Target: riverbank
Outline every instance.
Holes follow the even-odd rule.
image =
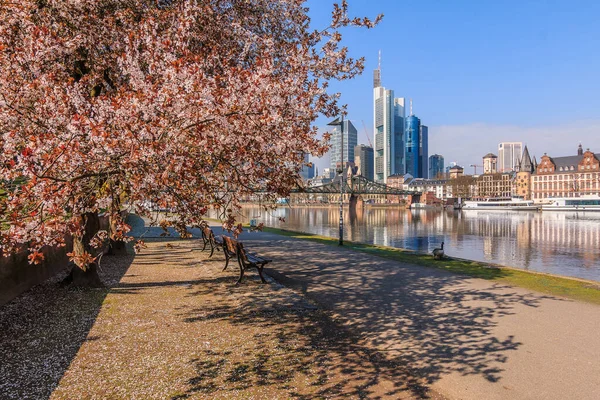
[[[339,203],[293,203],[289,204],[285,203],[275,204],[276,208],[287,208],[291,207],[298,208],[330,208],[339,209]],[[365,203],[364,206],[366,208],[380,208],[403,209],[409,209],[405,203]],[[257,202],[244,202],[241,207],[256,206],[262,207],[266,204]],[[350,204],[346,202],[343,202],[345,208]],[[442,210],[441,206],[438,210]]]
[[[229,398],[359,398],[562,399],[566,398],[595,399],[600,395],[600,366],[599,307],[484,279],[476,279],[441,268],[425,268],[419,264],[379,256],[378,252],[331,245],[333,238],[307,240],[297,233],[279,234],[267,232],[243,232],[240,238],[248,248],[274,260],[265,271],[275,279],[262,286],[255,271],[249,271],[241,285],[234,285],[238,273],[233,267],[221,272],[224,260],[220,252],[209,259],[198,240],[148,239],[148,247],[139,255],[104,257],[101,272],[107,289],[76,290],[60,287],[55,281],[40,285],[0,309],[0,377],[0,391],[6,399],[135,398],[200,399]],[[134,231],[146,232],[142,219]],[[215,223],[215,234],[222,233]]]
[[[106,289],[78,290],[60,287],[58,277],[34,288],[0,309],[0,399],[48,398],[53,400],[81,398],[90,399],[213,399],[356,398],[369,397],[410,399],[426,396],[436,399],[444,398],[427,389],[423,380],[397,380],[394,366],[378,355],[377,351],[362,345],[357,337],[327,312],[296,292],[270,279],[264,286],[254,271],[247,273],[242,285],[235,285],[238,273],[234,265],[222,272],[224,259],[220,253],[209,259],[199,240],[148,239],[148,247],[137,255],[104,257],[100,274],[107,285]]]
[[[600,283],[576,278],[564,277],[538,272],[521,270],[516,268],[451,257],[447,257],[443,260],[434,260],[432,255],[409,250],[345,241],[346,247],[353,250],[375,255],[396,261],[440,269],[468,276],[492,281],[496,281],[513,285],[543,293],[596,304],[600,304]],[[305,233],[286,230],[277,228],[265,227],[264,231],[299,239],[303,239],[334,246],[338,246],[338,239]]]
[[[344,211],[344,234],[346,239],[358,242],[413,250],[429,253],[444,240],[449,255],[482,263],[490,263],[563,276],[574,277],[600,283],[600,253],[597,248],[600,241],[600,215],[557,213],[473,211],[469,212],[425,210],[416,211],[387,208],[363,208],[354,214]],[[331,237],[338,237],[339,208],[281,208],[268,212],[260,212],[256,207],[243,208],[241,221],[246,222],[255,219],[267,226]]]
[[[486,263],[454,257],[447,257],[443,260],[434,260],[431,254],[416,251],[349,241],[345,240],[346,246],[354,250],[375,255],[395,261],[440,269],[472,277],[509,284],[543,293],[596,304],[600,304],[600,283],[588,280],[520,269],[491,263]],[[308,240],[334,246],[338,246],[338,239],[309,233],[270,227],[265,227],[263,231],[299,239]],[[144,227],[145,221],[137,216],[130,216],[129,222],[133,227],[132,235],[138,236],[145,232],[150,237],[160,237],[162,230],[157,227],[152,228]],[[218,226],[222,223],[218,219],[206,218]],[[201,236],[198,229],[191,231],[196,236]],[[452,250],[446,250],[446,254],[451,255]],[[171,229],[171,234],[176,236],[175,232]],[[248,223],[244,226],[248,229]]]

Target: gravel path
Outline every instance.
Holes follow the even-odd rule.
[[[199,252],[199,240],[149,240],[148,247],[136,256],[104,257],[102,275],[109,288],[100,290],[76,290],[59,287],[56,280],[37,287],[0,309],[0,328],[3,334],[0,340],[0,399],[271,399],[356,398],[443,398],[425,387],[421,379],[407,379],[397,373],[401,367],[378,352],[361,344],[351,331],[297,292],[270,280],[269,284],[261,284],[256,272],[247,273],[242,285],[236,286],[237,271],[232,267],[223,273],[224,258],[220,253],[207,260],[208,252]]]

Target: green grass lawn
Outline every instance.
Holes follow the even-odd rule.
[[[345,247],[358,251],[401,262],[441,269],[477,278],[496,281],[544,293],[592,303],[600,305],[600,283],[589,281],[521,270],[513,268],[460,259],[448,258],[441,260],[434,260],[432,255],[420,253],[409,250],[345,241]],[[300,239],[308,240],[329,245],[338,245],[338,239],[297,232],[265,227],[264,231]]]

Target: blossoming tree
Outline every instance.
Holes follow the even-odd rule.
[[[244,195],[261,192],[284,197],[296,184],[304,153],[320,155],[327,149],[311,124],[320,114],[331,117],[341,112],[336,95],[327,92],[329,80],[349,79],[363,71],[363,59],[352,59],[341,43],[340,28],[348,26],[373,27],[378,21],[349,17],[346,1],[333,5],[331,26],[312,32],[302,0],[221,0],[199,1],[167,0],[11,0],[0,2],[0,163],[3,193],[0,197],[2,254],[8,254],[26,242],[32,264],[43,260],[42,246],[64,245],[67,235],[75,238],[71,257],[80,270],[95,274],[96,255],[93,247],[110,238],[114,243],[126,240],[128,228],[119,213],[126,204],[142,215],[150,213],[149,202],[174,209],[180,230],[200,222],[209,208],[230,209]],[[106,212],[111,220],[109,232],[98,230],[97,213]]]

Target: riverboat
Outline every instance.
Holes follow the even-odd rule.
[[[462,210],[499,210],[507,211],[505,210],[514,211],[536,211],[539,209],[539,205],[535,205],[532,200],[524,200],[520,198],[504,199],[495,199],[492,198],[478,201],[465,201],[462,206]]]
[[[600,196],[583,196],[576,198],[552,198],[548,199],[551,203],[542,205],[542,211],[584,211],[588,212],[591,211],[600,212]]]

